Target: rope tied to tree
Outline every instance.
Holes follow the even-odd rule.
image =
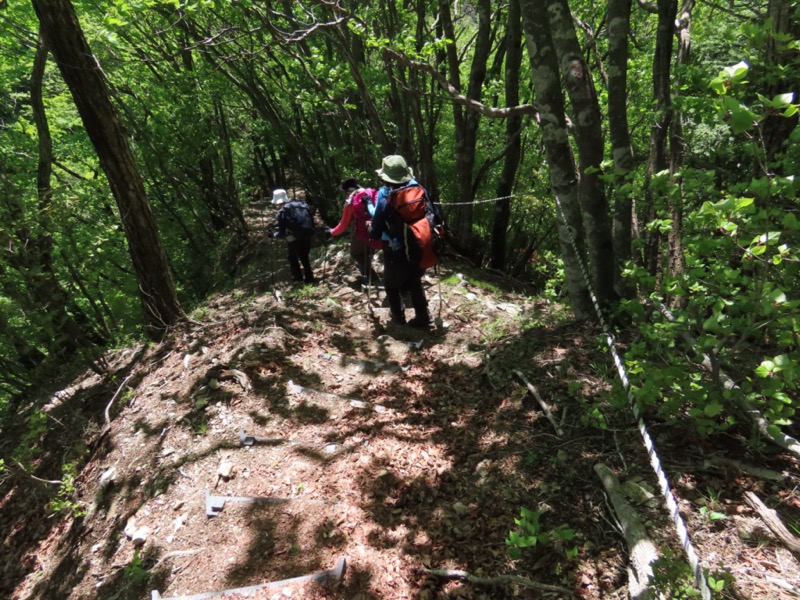
[[[631,406],[641,436],[660,487],[691,569],[703,600],[712,600],[712,593],[702,569],[698,555],[691,542],[686,524],[680,514],[678,506],[648,430],[641,415],[638,403],[633,393],[627,373],[615,345],[615,340],[605,319],[592,285],[583,258],[578,249],[574,230],[567,225],[570,237],[570,242],[576,255],[580,269],[603,330],[604,336]],[[558,195],[554,190],[554,194],[558,216],[566,226],[567,221]]]

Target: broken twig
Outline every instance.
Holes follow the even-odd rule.
[[[563,436],[563,431],[560,425],[556,421],[549,407],[541,397],[537,390],[526,378],[519,370],[515,370],[514,372],[522,381],[538,402],[548,419],[555,429],[559,437]]]

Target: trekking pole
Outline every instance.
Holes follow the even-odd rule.
[[[325,240],[323,246],[323,263],[322,278],[324,281],[326,274],[327,251],[328,245],[328,239],[326,235]]]
[[[365,268],[367,271],[367,282],[366,293],[368,309],[370,317],[374,319],[374,313],[371,301],[372,275],[373,270],[371,262],[370,249],[369,245],[367,245],[364,258]]]
[[[275,285],[275,263],[274,252],[275,250],[272,236],[268,236],[268,246],[270,258],[270,279],[272,287],[276,286]]]

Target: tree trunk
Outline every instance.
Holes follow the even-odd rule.
[[[615,275],[615,290],[624,297],[633,297],[635,291],[632,286],[627,286],[621,276],[625,263],[631,259],[632,226],[633,208],[631,183],[632,179],[633,157],[627,113],[628,95],[627,83],[628,63],[628,37],[630,33],[631,0],[610,0],[608,7],[608,117],[614,172],[614,257],[616,262]]]
[[[512,192],[521,156],[521,141],[520,130],[522,126],[522,116],[515,116],[506,120],[506,136],[507,146],[502,170],[496,191],[498,199],[495,208],[491,240],[491,253],[490,266],[501,271],[506,265],[506,239],[510,216],[510,196]],[[510,0],[506,36],[505,92],[506,106],[514,106],[519,104],[519,74],[523,55],[521,41],[521,17],[519,0]]]
[[[583,57],[569,8],[566,0],[547,0],[547,17],[552,39],[558,55],[563,79],[574,113],[573,123],[580,168],[580,197],[594,289],[601,307],[618,299],[614,290],[615,268],[610,212],[602,178],[602,166],[604,146],[602,131],[602,118],[591,74]]]
[[[658,212],[651,181],[655,175],[667,169],[666,143],[672,116],[672,105],[670,91],[670,72],[673,43],[674,27],[677,10],[677,0],[657,0],[658,24],[656,39],[656,48],[653,61],[654,122],[651,128],[648,163],[645,179],[645,224],[655,219]],[[654,276],[659,269],[661,240],[659,232],[655,230],[648,233],[644,260],[647,270]]]
[[[796,26],[793,20],[793,3],[789,0],[768,0],[768,17],[771,23],[771,31],[766,45],[765,62],[767,69],[778,73],[763,93],[770,99],[778,94],[791,92],[795,93],[793,102],[798,102],[797,80],[786,75],[780,68],[784,65],[791,64],[796,50],[790,50],[786,40],[793,40],[797,37]],[[798,122],[798,115],[787,118],[779,114],[769,114],[762,123],[762,134],[766,158],[766,170],[781,174],[782,170],[779,160],[788,139]],[[765,174],[762,172],[755,175],[760,177]]]
[[[581,262],[584,258],[584,241],[580,210],[577,170],[568,137],[563,95],[561,90],[557,57],[551,40],[544,7],[536,0],[520,0],[522,19],[540,117],[543,140],[550,170],[550,179],[553,191],[557,198],[557,210],[564,218],[557,218],[568,291],[574,315],[578,319],[595,318],[586,282],[581,272]]]
[[[473,177],[477,136],[481,115],[454,104],[455,150],[457,201],[462,204],[456,208],[455,233],[462,247],[469,248],[471,244],[474,200]],[[478,26],[466,94],[469,98],[480,102],[491,46],[491,0],[477,0],[475,8],[478,16]],[[461,61],[454,43],[447,47],[448,78],[452,86],[460,92],[462,88],[460,73]],[[457,40],[452,20],[450,2],[440,0],[439,7],[444,33],[449,39]]]
[[[678,187],[678,194],[670,194],[670,209],[672,224],[668,237],[668,272],[671,278],[681,277],[685,272],[686,264],[682,244],[683,202],[684,197],[681,171],[684,165],[685,149],[682,124],[682,116],[679,112],[675,112],[671,121],[670,136],[670,171],[672,184]],[[678,20],[678,52],[676,64],[678,74],[673,84],[674,94],[678,96],[682,87],[681,67],[689,63],[690,55],[690,32],[692,13],[695,4],[694,0],[684,0]],[[667,299],[667,306],[675,306],[686,297],[679,296]]]
[[[69,0],[32,0],[33,6],[63,77],[71,92],[88,135],[94,146],[116,201],[126,234],[129,250],[136,275],[146,324],[152,335],[160,334],[185,316],[178,300],[172,274],[162,245],[153,213],[145,192],[144,186],[115,108],[112,103],[103,74],[85,39],[73,7]]]
[[[71,296],[58,279],[53,267],[53,245],[52,228],[49,216],[52,197],[51,179],[52,175],[52,141],[43,99],[43,80],[49,51],[45,40],[40,36],[31,77],[31,108],[39,142],[37,178],[38,208],[35,233],[24,227],[17,236],[19,243],[10,262],[17,267],[26,284],[28,297],[34,300],[37,309],[45,313],[55,333],[48,338],[48,352],[56,356],[67,357],[95,343],[101,344],[105,341],[96,332],[89,318],[73,301]],[[15,210],[22,216],[23,208],[20,203]],[[20,218],[14,220],[21,224],[26,219]],[[15,201],[9,197],[9,204]]]

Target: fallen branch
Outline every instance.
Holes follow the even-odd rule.
[[[637,514],[624,497],[619,482],[607,466],[602,463],[597,463],[594,467],[595,472],[600,478],[613,506],[617,517],[622,527],[624,537],[629,550],[631,564],[628,568],[629,580],[628,588],[630,597],[635,600],[643,600],[656,597],[650,587],[650,582],[653,577],[652,563],[659,557],[656,547],[649,538],[645,528]]]
[[[105,416],[105,421],[107,425],[110,424],[110,409],[122,390],[133,376],[133,373],[124,379],[105,408],[104,414]]]
[[[49,485],[55,486],[59,486],[64,483],[60,480],[49,480],[40,478],[34,475],[27,470],[22,463],[21,463],[15,458],[11,458],[12,463],[8,463],[12,468],[16,468],[17,471],[23,474],[29,478],[37,482]]]
[[[174,551],[168,553],[161,557],[154,566],[153,569],[154,570],[161,566],[164,562],[171,558],[189,556],[193,556],[198,554],[204,550],[204,548],[199,548],[195,549]]]
[[[541,397],[537,390],[525,377],[520,371],[516,370],[513,372],[521,379],[528,389],[536,399],[547,417],[555,429],[559,437],[563,436],[563,431],[560,425],[556,421],[549,407]]]
[[[754,492],[747,491],[744,495],[746,501],[759,515],[769,529],[779,540],[787,548],[796,555],[800,557],[800,540],[787,529],[778,516],[776,511],[767,507],[758,497]]]
[[[451,580],[466,581],[475,585],[496,586],[514,584],[537,590],[553,592],[563,594],[569,597],[573,597],[573,592],[566,588],[559,586],[541,583],[522,576],[512,575],[504,575],[493,577],[479,577],[462,570],[446,569],[425,569],[424,571],[428,576]]]
[[[703,462],[711,466],[728,467],[734,468],[750,476],[773,481],[781,481],[787,477],[788,473],[781,473],[768,469],[746,464],[739,461],[719,456],[714,456]]]

